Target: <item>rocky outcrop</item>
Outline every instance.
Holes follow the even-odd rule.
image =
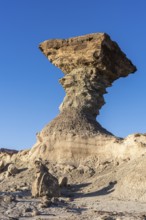
[[[60,106],[60,110],[61,114],[42,131],[43,137],[55,131],[60,131],[84,134],[91,135],[94,133],[99,132],[109,134],[106,130],[102,128],[96,120],[96,117],[99,113],[100,108],[104,105],[105,101],[103,96],[106,92],[106,88],[112,85],[114,81],[121,77],[126,77],[130,73],[135,72],[136,68],[121,50],[117,44],[111,40],[107,34],[101,33],[97,33],[68,39],[66,40],[49,40],[40,44],[39,48],[52,63],[63,71],[66,76],[59,80],[66,92],[66,96]]]
[[[98,151],[103,151],[100,147],[110,143],[109,140],[113,143],[117,138],[105,129],[96,121],[96,117],[99,113],[99,111],[105,102],[103,96],[106,92],[106,88],[112,85],[114,81],[121,77],[125,77],[136,71],[136,68],[121,50],[117,44],[118,43],[113,42],[107,34],[103,33],[96,33],[83,36],[66,39],[56,39],[44,41],[39,47],[48,59],[52,63],[63,71],[65,75],[60,81],[66,92],[66,95],[60,107],[60,113],[54,120],[44,127],[44,129],[39,133],[37,133],[37,138],[38,140],[31,151],[31,155],[38,155],[55,160],[62,158],[64,159],[64,152],[67,159],[72,158],[78,159],[83,158],[90,154],[93,154]]]
[[[51,197],[56,197],[60,196],[60,192],[58,180],[52,175],[48,172],[48,168],[43,164],[41,160],[35,160],[35,176],[34,180],[32,184],[32,196],[34,197],[38,197],[47,196],[53,198]]]
[[[18,153],[18,151],[13,149],[1,148],[0,149],[0,153],[5,153],[11,155]]]

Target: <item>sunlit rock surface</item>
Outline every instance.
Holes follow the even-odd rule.
[[[44,128],[41,132],[37,134],[38,140],[37,144],[34,146],[33,150],[39,149],[39,152],[49,152],[53,155],[57,149],[58,155],[64,154],[64,151],[69,153],[68,157],[72,157],[75,155],[83,157],[89,154],[97,148],[104,140],[117,138],[104,128],[96,121],[96,117],[99,113],[99,111],[105,102],[103,96],[106,92],[106,88],[113,85],[111,84],[120,77],[125,77],[136,71],[136,68],[121,50],[117,44],[118,43],[113,42],[107,34],[103,33],[96,33],[67,39],[60,39],[46,40],[38,46],[48,59],[52,63],[63,71],[65,75],[60,81],[66,93],[66,95],[60,107],[60,113],[54,120],[44,127]]]

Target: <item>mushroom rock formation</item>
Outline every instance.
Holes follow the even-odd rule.
[[[41,131],[38,135],[38,141],[32,150],[40,154],[44,152],[48,155],[56,155],[55,152],[59,152],[58,155],[64,156],[64,152],[68,152],[71,157],[77,158],[77,155],[84,156],[90,154],[94,147],[94,153],[100,144],[98,139],[102,137],[102,141],[110,139],[115,139],[117,138],[105,129],[96,121],[96,117],[99,113],[100,108],[105,104],[103,95],[106,93],[106,88],[112,85],[114,81],[121,77],[125,77],[136,71],[136,68],[121,50],[115,41],[114,43],[106,33],[96,33],[67,39],[57,39],[47,40],[40,44],[39,48],[49,60],[49,61],[62,70],[65,75],[60,81],[61,84],[65,90],[66,95],[60,107],[60,114]]]

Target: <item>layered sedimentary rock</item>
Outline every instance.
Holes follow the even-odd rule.
[[[121,77],[126,77],[129,73],[133,73],[136,69],[132,64],[130,60],[127,59],[124,53],[123,53],[115,42],[111,41],[110,37],[106,34],[101,33],[97,34],[91,34],[79,37],[72,38],[65,40],[49,40],[44,42],[40,44],[40,48],[47,58],[56,66],[62,70],[65,75],[66,76],[59,80],[66,92],[66,96],[63,101],[60,107],[61,113],[54,123],[49,125],[51,131],[58,129],[64,130],[67,129],[67,132],[71,131],[80,132],[84,134],[88,131],[95,131],[106,132],[96,121],[96,117],[99,113],[100,108],[104,105],[105,101],[103,96],[106,92],[106,88],[112,85],[115,80]]]
[[[56,66],[62,70],[65,75],[60,81],[60,82],[65,90],[66,94],[62,104],[60,106],[60,114],[51,122],[37,135],[39,143],[35,147],[35,148],[41,145],[43,149],[42,151],[55,151],[56,147],[55,147],[58,140],[60,144],[66,145],[65,148],[72,149],[72,148],[77,149],[76,151],[80,152],[80,149],[84,149],[85,143],[82,142],[85,137],[87,141],[86,145],[90,145],[87,139],[94,137],[92,142],[96,142],[100,134],[111,139],[112,134],[105,129],[96,121],[96,117],[99,113],[99,111],[105,102],[103,96],[106,92],[106,88],[112,85],[114,81],[121,77],[125,77],[136,71],[136,68],[121,50],[117,44],[118,43],[113,42],[107,34],[103,33],[97,33],[66,39],[56,39],[44,41],[39,47],[48,59]],[[63,146],[59,149],[63,151]],[[59,147],[57,143],[57,150]]]

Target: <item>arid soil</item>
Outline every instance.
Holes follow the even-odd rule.
[[[46,166],[49,168],[49,172],[58,178],[58,179],[65,176],[68,178],[68,187],[61,187],[61,196],[58,198],[52,198],[48,207],[42,207],[41,204],[42,198],[33,198],[31,194],[31,187],[35,171],[33,165],[28,164],[22,165],[19,160],[15,165],[19,172],[15,175],[7,176],[7,167],[0,175],[0,220],[15,219],[25,220],[34,219],[39,220],[43,219],[47,220],[52,219],[58,220],[59,219],[88,219],[104,219],[109,220],[116,219],[114,220],[127,219],[127,220],[134,219],[146,219],[146,198],[144,197],[145,185],[144,178],[141,183],[139,180],[139,176],[143,176],[146,156],[143,155],[135,160],[123,160],[115,162],[116,161],[107,161],[100,163],[95,157],[91,157],[82,164],[77,167],[73,165],[59,164],[53,164],[48,161],[45,161]],[[140,173],[138,177],[137,168]]]

